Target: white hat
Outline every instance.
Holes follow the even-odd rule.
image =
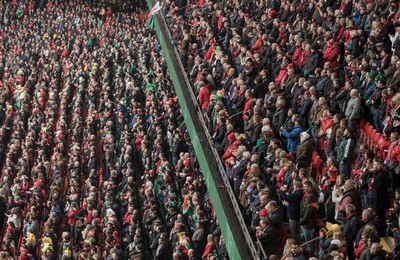
[[[310,134],[309,134],[306,132],[302,132],[300,136],[301,136],[301,142],[303,142],[309,138],[310,138]]]

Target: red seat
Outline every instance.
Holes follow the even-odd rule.
[[[376,132],[372,139],[375,146],[376,144],[377,148],[379,145],[379,141],[381,137],[381,133],[377,132]]]
[[[365,123],[360,129],[361,131],[360,138],[363,143],[367,143],[367,132],[371,125],[367,122],[365,122]]]
[[[374,136],[372,138],[372,144],[374,151],[375,154],[378,154],[379,150],[379,142],[382,135],[380,134],[382,133],[376,132]]]
[[[362,127],[363,130],[367,131],[367,129],[372,125],[368,122],[366,122]]]
[[[373,142],[373,138],[377,132],[376,130],[372,128],[372,129],[367,135],[367,144],[369,149],[373,151],[374,149]]]
[[[376,131],[373,126],[371,125],[369,125],[366,130],[366,133],[369,138],[370,138],[372,131],[374,131],[375,130]]]

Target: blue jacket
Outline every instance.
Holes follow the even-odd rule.
[[[297,147],[300,142],[300,133],[303,132],[303,128],[300,126],[294,126],[293,128],[290,132],[285,129],[284,129],[282,133],[284,137],[286,137],[288,142],[287,143],[287,149],[289,153],[294,154],[296,151]]]

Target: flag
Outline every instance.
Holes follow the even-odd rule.
[[[154,25],[154,18],[155,20],[154,16],[157,12],[161,10],[162,6],[159,1],[153,6],[153,7],[150,11],[147,18],[148,18],[147,23],[147,28],[152,28],[156,27]]]

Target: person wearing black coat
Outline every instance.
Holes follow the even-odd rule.
[[[357,233],[359,229],[361,226],[361,221],[359,217],[357,215],[356,208],[353,204],[349,204],[347,205],[346,206],[346,217],[345,224],[343,230],[344,236],[345,234],[347,248],[348,258],[349,260],[353,260],[355,259],[354,252],[354,242],[356,239]]]
[[[373,162],[372,174],[368,182],[367,202],[369,206],[371,206],[376,209],[377,215],[381,223],[386,223],[385,219],[385,215],[386,211],[389,206],[389,195],[388,191],[389,185],[389,175],[385,172],[384,167],[384,161],[380,158],[376,158]]]
[[[297,148],[296,153],[296,163],[298,168],[306,168],[310,166],[312,158],[313,146],[313,141],[309,134],[306,132],[302,132],[300,135],[300,143]]]
[[[237,159],[239,159],[236,164],[233,168],[233,172],[232,175],[234,183],[234,192],[238,197],[240,190],[240,186],[242,182],[243,178],[244,175],[247,169],[247,164],[251,157],[251,155],[249,152],[245,152]]]
[[[317,200],[314,194],[307,194],[305,198],[305,202],[307,206],[303,216],[302,217],[299,224],[300,224],[305,241],[306,242],[310,241],[310,240],[314,239],[315,234],[315,230],[317,227],[318,213],[318,209]],[[306,245],[306,249],[309,257],[313,256],[315,252],[315,244],[311,242]]]
[[[269,257],[271,255],[275,255],[277,254],[278,244],[278,240],[277,238],[279,235],[275,228],[272,226],[268,218],[267,218],[260,221],[260,227],[257,228],[257,232],[256,236],[257,238],[261,243],[266,255]]]
[[[220,149],[226,133],[227,132],[226,119],[223,117],[218,116],[217,119],[217,123],[213,137],[213,147],[218,150],[216,151],[222,152]]]
[[[296,240],[294,241],[300,242],[300,226],[299,224],[300,218],[301,202],[304,195],[304,192],[302,188],[302,181],[295,181],[293,185],[293,192],[289,194],[285,192],[287,190],[285,189],[280,192],[281,199],[283,200],[283,204],[287,207],[287,214],[289,221],[289,227],[291,236]]]
[[[163,236],[162,235],[159,239],[158,246],[156,250],[156,252],[155,259],[158,260],[170,259],[170,253],[171,253],[169,249],[168,245]]]
[[[321,52],[317,49],[319,49],[319,46],[317,44],[313,44],[315,45],[312,45],[312,53],[305,58],[303,69],[303,73],[306,78],[311,74],[313,74],[314,70],[321,65],[323,61]]]
[[[278,99],[276,102],[276,110],[272,118],[272,127],[275,134],[278,135],[279,131],[283,125],[284,122],[287,115],[287,110],[285,107],[285,101],[282,99]]]
[[[311,94],[309,90],[306,90],[304,94],[304,97],[298,112],[300,115],[303,122],[303,127],[307,129],[309,126],[308,121],[309,123],[309,117],[311,109],[313,105],[313,102],[311,98]]]
[[[370,250],[371,258],[369,259],[374,260],[382,260],[386,259],[386,253],[383,249],[383,247],[380,243],[376,242],[372,244]]]
[[[278,233],[280,235],[282,231],[283,221],[283,209],[278,206],[277,202],[272,200],[266,206],[266,208],[269,214],[268,217],[270,221],[270,225],[275,228],[275,229]]]
[[[344,114],[348,102],[350,98],[350,89],[352,88],[351,83],[350,85],[348,81],[345,88],[339,90],[336,95],[336,99],[338,103],[341,115],[342,114]]]
[[[257,115],[256,115],[252,117],[253,123],[248,130],[249,138],[249,143],[251,146],[252,147],[256,146],[257,141],[259,138],[262,131],[261,117]]]

